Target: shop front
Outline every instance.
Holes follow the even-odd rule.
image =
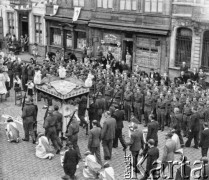
[[[69,23],[69,20],[63,21],[59,21],[59,18],[47,17],[46,15],[46,21],[48,29],[46,30],[48,31],[47,50],[49,52],[54,52],[64,50],[64,55],[66,59],[68,55],[72,53],[76,55],[77,59],[81,59],[83,55],[84,48],[88,46],[88,30],[87,21],[85,24],[85,22],[80,24],[79,22],[73,23]]]

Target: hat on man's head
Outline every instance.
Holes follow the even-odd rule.
[[[25,100],[25,104],[31,104],[31,99],[27,97]]]

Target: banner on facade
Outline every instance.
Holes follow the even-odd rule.
[[[50,14],[50,16],[53,16],[57,14],[59,7],[58,5],[53,5],[53,14]]]
[[[73,22],[77,21],[79,17],[81,9],[81,7],[75,7],[74,9]]]

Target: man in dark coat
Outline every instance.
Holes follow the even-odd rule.
[[[123,110],[119,110],[118,107],[119,109],[118,105],[115,105],[115,110],[112,116],[114,118],[115,118],[116,121],[116,125],[117,127],[115,131],[115,138],[113,142],[113,147],[116,148],[118,147],[118,139],[119,139],[125,151],[126,147],[126,144],[122,134],[122,130],[124,126],[123,123],[125,114]]]
[[[102,166],[102,162],[100,153],[100,149],[101,135],[101,129],[102,128],[98,127],[98,123],[97,120],[94,120],[92,123],[93,128],[90,130],[88,140],[88,148],[90,152],[94,155],[95,155],[96,158],[98,163]]]
[[[104,154],[104,159],[106,160],[110,160],[112,155],[112,152],[113,140],[115,137],[116,121],[112,116],[111,118],[111,115],[109,111],[107,111],[107,116],[106,120],[105,120],[103,125],[101,137],[102,141],[103,148]]]
[[[130,142],[127,143],[127,145],[130,145],[130,150],[132,155],[133,161],[133,168],[134,172],[138,172],[137,167],[137,163],[139,152],[141,149],[145,149],[142,147],[144,147],[143,134],[141,130],[139,129],[138,128],[137,124],[134,124],[133,127],[133,132],[132,130],[131,135]]]
[[[60,140],[57,135],[56,128],[56,118],[57,117],[53,116],[53,110],[49,110],[48,113],[48,115],[45,120],[44,123],[43,127],[45,128],[45,133],[47,138],[50,139],[53,145],[56,150],[56,154],[59,154],[62,147],[62,144]]]
[[[56,119],[56,128],[57,136],[60,137],[60,133],[62,133],[63,121],[63,116],[59,111],[59,107],[56,105],[54,105],[54,110],[53,115]],[[63,137],[63,134],[62,135]]]
[[[197,149],[198,149],[198,144],[199,146],[198,142],[199,136],[200,126],[199,113],[197,111],[197,107],[193,107],[192,109],[193,115],[191,115],[190,123],[189,136],[187,141],[185,145],[186,147],[190,147],[192,139],[194,138],[194,144],[196,145],[192,146]]]
[[[149,117],[150,122],[149,122],[147,126],[148,126],[148,130],[146,139],[147,143],[149,139],[153,139],[155,142],[155,146],[159,145],[158,144],[158,132],[159,124],[156,120],[155,122],[154,115],[152,114],[150,114]]]
[[[150,171],[154,168],[156,168],[156,164],[152,164],[159,158],[159,150],[158,148],[153,145],[155,145],[155,141],[153,139],[149,139],[148,141],[148,145],[149,149],[146,156],[147,156],[147,162],[146,169],[144,177],[141,178],[141,180],[145,180],[148,179],[149,175],[150,175]]]
[[[206,156],[207,158],[207,154],[209,146],[209,132],[208,123],[204,123],[204,129],[201,133],[200,141],[199,145],[201,148],[202,157]]]
[[[23,127],[25,134],[25,138],[21,140],[25,141],[29,141],[29,134],[30,134],[32,138],[33,144],[35,144],[35,135],[33,130],[33,126],[36,116],[36,110],[34,105],[32,105],[30,99],[27,98],[25,101],[25,105],[22,112],[23,126]]]
[[[72,178],[70,179],[74,180],[76,179],[75,174],[77,167],[77,166],[79,162],[79,157],[77,153],[73,148],[73,143],[69,141],[67,144],[67,145],[69,148],[68,152],[67,150],[64,157],[63,169],[64,167],[65,176],[62,177],[62,179],[67,179],[65,180]]]
[[[73,146],[73,147],[77,152],[80,159],[81,159],[81,155],[80,150],[78,144],[78,137],[79,129],[79,125],[75,117],[73,117],[72,121],[69,126],[67,130],[66,136],[68,139],[66,140],[72,142]]]

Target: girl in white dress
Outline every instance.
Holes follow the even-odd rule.
[[[8,119],[6,123],[7,123],[5,130],[6,130],[6,132],[7,138],[9,142],[14,142],[18,143],[19,141],[19,131],[16,124],[11,117],[9,118]]]

